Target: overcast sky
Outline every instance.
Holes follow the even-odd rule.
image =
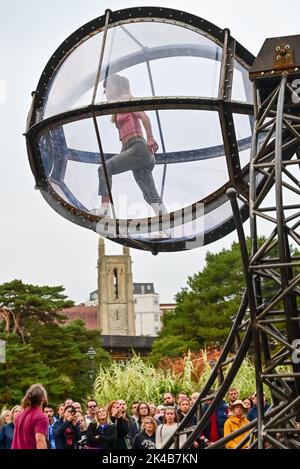
[[[0,284],[17,278],[27,283],[55,285],[64,285],[68,296],[78,302],[87,300],[90,292],[97,287],[97,235],[93,232],[75,225],[61,217],[50,208],[39,192],[34,189],[34,179],[28,163],[24,137],[25,123],[31,100],[31,91],[35,90],[39,77],[51,55],[66,37],[83,24],[104,13],[107,7],[113,10],[135,6],[157,6],[181,9],[183,0],[132,1],[128,0],[47,0],[0,0],[1,9],[0,22],[0,186],[1,232],[0,255]],[[256,56],[266,37],[300,34],[298,1],[290,0],[284,5],[278,0],[253,1],[246,5],[233,0],[227,2],[192,0],[184,2],[184,10],[202,17],[223,28],[228,27],[235,38]],[[132,250],[134,282],[153,282],[162,302],[172,302],[174,296],[186,283],[187,277],[199,271],[203,267],[206,250],[216,252],[225,247],[229,247],[236,235],[232,234],[214,244],[188,252],[159,255],[155,257],[148,253]],[[121,247],[107,240],[106,244],[107,254],[120,254]]]

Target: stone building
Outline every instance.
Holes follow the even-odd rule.
[[[144,356],[149,352],[154,339],[160,330],[162,325],[161,318],[164,310],[159,303],[159,295],[155,292],[153,283],[133,283],[132,278],[131,259],[129,249],[125,246],[121,255],[106,255],[105,250],[104,240],[100,237],[98,248],[98,289],[92,292],[89,299],[86,303],[63,310],[70,320],[80,319],[84,321],[87,329],[93,330],[97,329],[102,331],[101,335],[104,348],[111,354],[114,359],[125,359],[132,355],[132,349]],[[167,310],[173,309],[175,305],[163,305]]]
[[[105,246],[104,241],[101,237],[99,241],[98,264],[98,311],[97,316],[99,329],[101,329],[103,335],[136,336],[132,277],[131,260],[128,247],[123,247],[123,255],[105,255]]]

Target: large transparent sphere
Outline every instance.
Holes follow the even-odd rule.
[[[231,50],[225,40],[227,33],[202,19],[176,10],[148,7],[109,12],[85,25],[73,34],[59,47],[45,68],[34,97],[28,123],[27,137],[29,156],[37,184],[46,199],[56,211],[76,223],[94,230],[118,242],[154,252],[190,249],[222,237],[234,228],[230,204],[225,194],[227,187],[236,186],[240,195],[247,186],[247,167],[250,156],[252,116],[252,90],[247,73],[254,57],[236,42]],[[130,86],[130,93],[109,96],[105,88],[115,75],[126,79]],[[128,124],[139,121],[138,144],[125,143],[120,127],[123,118]],[[145,118],[150,124],[150,131],[158,145],[158,151],[153,155],[149,149],[149,127],[143,123]],[[242,197],[239,202],[243,217],[248,216],[245,202]],[[133,127],[127,135],[136,138],[137,128]],[[105,199],[107,210],[102,210]],[[123,160],[119,156],[126,150]]]

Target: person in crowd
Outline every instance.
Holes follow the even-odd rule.
[[[156,448],[155,443],[155,435],[157,428],[157,424],[155,420],[152,416],[146,416],[146,417],[143,422],[142,427],[142,431],[136,435],[134,441],[133,445],[133,449],[145,449],[147,450]]]
[[[21,412],[15,422],[15,426],[12,444],[12,449],[47,449],[48,419],[42,410],[44,404],[47,403],[47,394],[45,388],[40,384],[33,384],[27,391],[22,401],[21,408]]]
[[[175,401],[177,406],[179,406],[180,401],[183,399],[188,399],[188,398],[187,394],[181,391],[182,392],[179,392],[176,396],[176,397]]]
[[[187,396],[186,398],[181,398],[178,405],[177,410],[177,414],[179,424],[185,418],[189,411],[191,406],[190,405],[190,400]],[[196,415],[193,415],[188,421],[185,426],[184,429],[186,429],[192,426],[196,425],[197,421]],[[199,446],[199,439],[196,439],[193,443],[193,447],[196,448],[200,447]]]
[[[146,403],[148,404],[149,410],[149,415],[153,417],[153,419],[156,412],[156,405],[152,402],[151,402]]]
[[[173,394],[169,392],[166,392],[163,398],[165,407],[166,406],[175,406],[175,398]]]
[[[228,389],[228,401],[229,409],[233,403],[238,399],[238,392],[236,388],[232,387]]]
[[[63,420],[60,420],[55,423],[53,428],[54,432],[56,449],[78,449],[78,442],[80,439],[80,433],[79,426],[77,423],[76,413],[76,409],[71,405],[66,405],[64,412]]]
[[[82,408],[80,403],[79,402],[75,402],[74,401],[73,406],[76,410],[76,412],[82,412]]]
[[[157,406],[155,415],[154,416],[155,419],[158,425],[162,424],[164,420],[165,410],[165,406],[161,404]]]
[[[62,403],[58,405],[56,409],[57,410],[57,414],[56,416],[57,420],[63,419],[65,405],[64,407],[64,404]]]
[[[16,420],[19,415],[21,411],[21,406],[17,405],[12,408],[10,413],[11,417],[11,422],[8,423],[3,426],[0,431],[0,449],[11,449],[15,425]]]
[[[49,449],[56,449],[55,444],[54,430],[53,429],[54,425],[57,420],[57,419],[54,415],[53,407],[47,404],[44,407],[44,414],[47,416],[48,420],[48,441]]]
[[[112,449],[116,446],[117,433],[117,429],[115,425],[111,421],[109,417],[107,409],[104,407],[99,407],[97,410],[94,421],[89,424],[87,432],[87,443],[88,447],[92,448],[103,449]]]
[[[127,405],[125,401],[119,398],[118,402],[122,413],[122,417],[128,422],[128,438],[129,436],[131,446],[132,446],[134,439],[135,436],[138,432],[138,424],[136,420],[128,414],[127,409]]]
[[[251,399],[251,398],[246,397],[246,398],[243,399],[243,402],[246,407],[247,407],[248,411],[249,412],[253,405],[253,403]]]
[[[185,418],[188,413],[190,409],[190,401],[188,397],[184,398],[181,398],[181,400],[179,402],[177,410],[178,421],[180,422]],[[196,416],[193,416],[190,422],[188,422],[187,426],[191,426],[196,424]]]
[[[224,428],[224,437],[225,437],[243,427],[250,421],[245,417],[247,410],[242,400],[237,400],[231,404],[230,413],[225,423]],[[248,432],[244,432],[246,433],[241,434],[225,444],[226,449],[235,449],[238,444],[244,439]],[[243,445],[242,449],[246,449],[249,445],[249,441]]]
[[[11,422],[11,411],[9,409],[5,409],[1,412],[0,419],[0,430],[5,425]]]
[[[97,409],[97,401],[93,399],[90,399],[87,403],[87,413],[85,416],[85,417],[87,424],[88,424],[94,420],[96,415]]]
[[[138,416],[138,420],[136,423],[138,429],[138,433],[142,431],[142,425],[145,418],[150,415],[150,410],[148,404],[145,402],[140,402],[138,407],[137,410]]]
[[[199,392],[194,392],[193,394],[192,392],[191,399],[191,406],[194,405],[194,404],[197,400],[200,394]]]
[[[253,404],[251,408],[248,412],[247,417],[249,421],[251,421],[257,418],[257,411],[258,413],[257,404],[257,394],[255,391],[253,394],[252,392],[251,399]],[[270,407],[266,400],[266,397],[264,393],[263,398],[263,402],[264,406],[263,410],[265,414]]]
[[[87,446],[87,423],[85,418],[82,412],[77,410],[75,415],[77,420],[77,424],[79,427],[80,435],[80,439],[78,442],[78,449],[85,449]]]
[[[217,441],[222,438],[223,438],[224,434],[224,425],[227,419],[228,411],[228,407],[224,400],[222,400],[216,409],[210,417],[209,422],[205,429],[204,429],[203,433],[206,439],[211,444]],[[210,399],[203,405],[203,412],[206,412],[211,404],[212,400]],[[208,391],[208,396],[212,395],[215,392],[212,390]]]
[[[115,449],[131,449],[132,445],[129,435],[128,436],[129,430],[129,421],[125,418],[123,418],[122,411],[121,407],[118,401],[111,401],[108,405],[108,413],[112,422],[116,427],[117,433],[115,445]]]
[[[69,405],[73,405],[73,400],[71,398],[67,398],[64,403],[64,407],[68,406]]]
[[[136,421],[138,421],[139,415],[138,416],[138,412],[137,410],[139,405],[139,401],[134,401],[133,403],[132,401],[131,408],[131,417]]]
[[[165,416],[164,419],[164,423],[158,426],[156,433],[156,448],[161,449],[164,445],[174,433],[178,425],[178,421],[175,407],[170,407],[166,406]],[[186,439],[186,435],[181,435],[179,441],[180,448]],[[174,449],[174,444],[170,446],[170,449]]]

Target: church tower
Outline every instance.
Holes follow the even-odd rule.
[[[131,259],[128,247],[123,247],[123,255],[105,255],[105,246],[103,238],[99,238],[98,259],[98,308],[97,315],[98,323],[103,335],[116,335],[135,336],[135,316],[133,294],[133,289],[131,263]]]

